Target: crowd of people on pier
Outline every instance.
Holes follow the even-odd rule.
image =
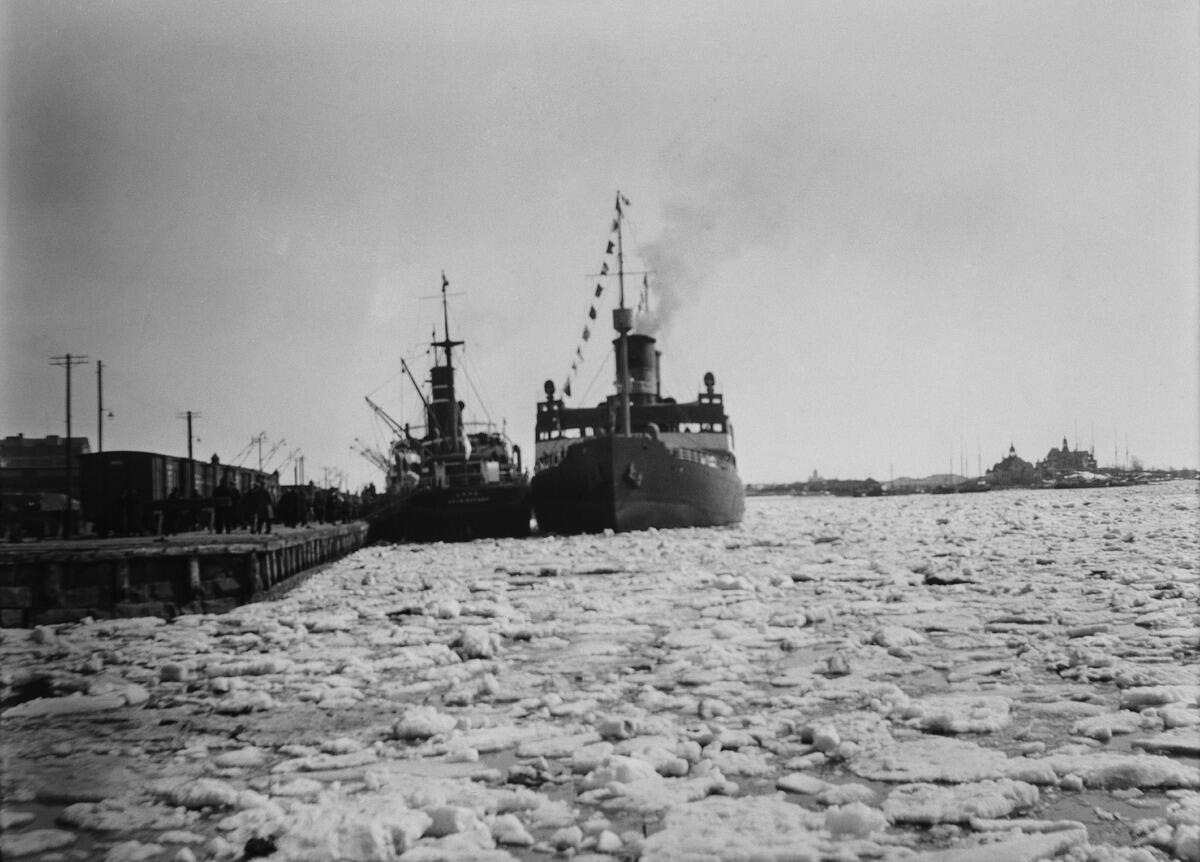
[[[144,500],[133,488],[112,497],[107,507],[94,521],[82,522],[77,509],[70,513],[76,525],[71,532],[106,537],[139,536],[166,536],[199,531],[224,534],[244,531],[255,534],[270,534],[274,526],[305,527],[315,524],[337,524],[364,517],[374,493],[370,486],[361,494],[351,494],[338,489],[316,487],[313,482],[300,486],[285,486],[276,494],[260,480],[244,494],[233,483],[222,480],[207,499],[197,494],[187,499],[176,486],[164,500]],[[40,504],[31,494],[30,499],[19,506],[6,500],[0,536],[6,542],[51,538],[62,535],[63,511]]]
[[[193,506],[174,509],[169,505],[163,508],[164,515],[162,532],[166,535],[198,529],[220,534],[246,531],[255,534],[271,534],[273,526],[304,527],[317,523],[340,523],[360,516],[360,498],[335,488],[318,488],[311,482],[303,486],[285,486],[276,495],[260,479],[245,493],[223,478],[210,499],[187,501]],[[179,499],[173,490],[172,498]]]
[[[271,534],[273,526],[304,527],[314,524],[346,522],[361,516],[361,498],[335,488],[320,488],[311,482],[301,486],[285,486],[276,494],[259,479],[245,494],[223,477],[209,498],[196,496],[185,498],[178,487],[174,488],[165,500],[143,503],[132,490],[113,502],[103,534],[117,536],[162,535],[166,536],[198,531],[225,534],[244,531],[254,534]]]

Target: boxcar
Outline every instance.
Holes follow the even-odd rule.
[[[157,533],[174,526],[183,530],[210,526],[212,493],[223,476],[245,495],[260,476],[274,499],[278,499],[279,475],[213,461],[208,462],[157,453],[133,451],[104,451],[79,456],[83,520],[93,522],[95,532],[101,535]]]

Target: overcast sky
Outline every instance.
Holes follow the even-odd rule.
[[[419,402],[399,363],[427,375],[426,343],[440,315],[441,272],[449,278],[451,334],[467,342],[460,388],[470,419],[500,422],[531,456],[535,407],[547,377],[562,386],[578,346],[584,359],[572,382],[573,404],[594,404],[612,389],[612,363],[606,357],[611,289],[599,300],[597,337],[581,342],[619,190],[629,198],[626,267],[649,270],[666,394],[690,401],[711,369],[732,417],[745,481],[790,481],[810,475],[887,478],[990,466],[1010,447],[1034,461],[1067,437],[1106,464],[1136,456],[1152,467],[1200,463],[1197,206],[1198,19],[1196,2],[659,2],[106,2],[0,1],[4,99],[0,435],[65,433],[65,373],[49,359],[69,352],[91,359],[73,372],[73,432],[97,442],[96,360],[104,363],[105,448],[186,453],[185,411],[194,411],[195,456],[256,465],[260,432],[270,467],[300,452],[308,480],[341,470],[352,487],[382,476],[350,447],[386,448],[388,437],[364,395],[399,420],[419,421]]]

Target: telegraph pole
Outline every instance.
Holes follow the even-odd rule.
[[[103,527],[101,527],[102,535],[108,535],[109,508],[106,490],[106,477],[108,470],[103,458],[97,458],[99,478],[98,482],[100,506],[99,511],[103,513]],[[104,418],[102,390],[102,361],[97,360],[97,411],[98,453],[103,453],[103,422]],[[101,523],[101,517],[97,515],[97,524]]]
[[[66,507],[64,514],[63,534],[65,538],[70,538],[71,530],[71,512],[72,506],[71,481],[71,368],[77,365],[82,365],[88,363],[88,357],[84,355],[74,355],[68,353],[62,356],[51,357],[50,364],[66,368],[66,440],[64,449],[66,473]]]
[[[187,422],[187,433],[188,437],[187,446],[188,469],[187,470],[187,491],[185,495],[185,499],[190,499],[195,491],[194,478],[193,445],[193,439],[192,422],[193,418],[201,418],[200,412],[186,411],[187,412],[177,414],[177,418],[186,418]]]
[[[102,381],[102,361],[97,360],[97,428],[98,436],[97,451],[103,453],[103,414]]]
[[[251,439],[251,444],[257,444],[258,456],[258,469],[261,474],[262,471],[263,464],[262,449],[262,445],[266,437],[265,431],[263,431]]]

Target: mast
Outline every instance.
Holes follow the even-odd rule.
[[[632,311],[625,306],[622,233],[621,226],[623,216],[622,207],[623,197],[618,189],[616,200],[617,249],[619,292],[619,307],[613,310],[613,325],[618,334],[617,372],[620,401],[622,433],[628,437],[631,433],[628,358],[628,345],[627,336],[632,327]]]
[[[443,343],[446,355],[446,368],[452,368],[452,356],[451,347],[455,344],[460,344],[463,342],[452,342],[449,340],[448,325],[448,307],[446,290],[448,286],[448,282],[443,271],[442,280],[442,297],[445,341]]]
[[[452,347],[462,345],[463,341],[455,341],[450,339],[448,328],[448,308],[446,290],[448,286],[448,280],[443,271],[442,278],[442,296],[444,327],[444,337],[442,341],[433,341],[430,346],[445,349],[445,364],[441,366],[435,364],[431,371],[431,397],[428,409],[430,420],[429,425],[439,429],[439,433],[443,433],[442,448],[447,451],[452,451],[462,448],[459,431],[459,417],[454,382],[454,371],[452,363]]]

